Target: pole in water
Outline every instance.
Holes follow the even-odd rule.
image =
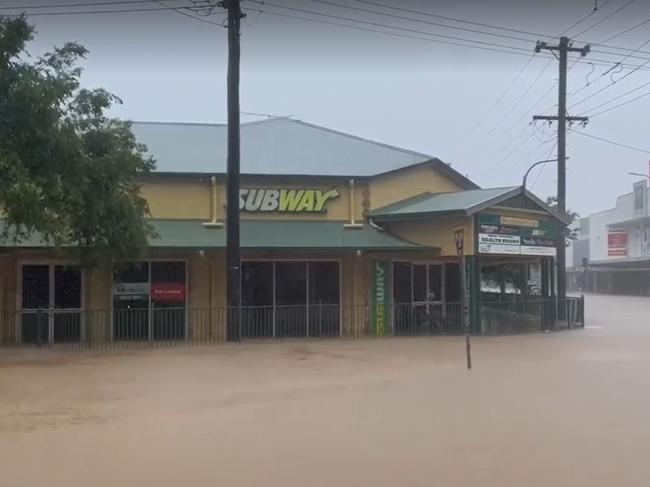
[[[469,302],[466,265],[464,254],[464,229],[461,228],[454,230],[454,239],[459,261],[459,265],[461,274],[461,292],[463,307],[463,320],[465,339],[467,369],[471,371],[472,365],[471,354],[470,331],[470,323]]]

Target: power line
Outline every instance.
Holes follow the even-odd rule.
[[[650,85],[650,81],[635,88],[613,98],[600,104],[588,109],[588,112],[592,112],[619,99],[620,99],[643,88]],[[586,113],[587,117],[590,113]]]
[[[483,31],[481,30],[454,26],[437,22],[434,22],[411,18],[379,11],[356,7],[326,0],[307,0],[314,3],[342,8],[358,12],[367,13],[386,17],[429,25],[439,27],[441,27],[484,35],[497,37],[505,39],[521,41],[526,43],[531,42],[531,39],[514,36]]]
[[[510,109],[490,131],[489,131],[484,140],[488,138],[491,134],[495,132],[498,128],[510,115],[514,111],[533,88],[554,60],[551,59],[542,69],[538,75],[523,93]]]
[[[533,52],[525,63],[515,76],[507,86],[506,88],[490,108],[473,127],[467,135],[471,135],[489,116],[499,105],[510,91],[526,69],[531,63],[537,53]]]
[[[120,5],[145,4],[158,3],[154,0],[114,0],[110,1],[71,3],[66,4],[34,5],[25,5],[13,7],[1,6],[0,10],[22,10],[62,8],[83,7],[99,6]]]
[[[596,13],[599,9],[596,5],[596,7],[586,15],[566,29],[562,32],[561,32],[559,36],[560,36],[564,35],[577,26],[583,22]],[[601,8],[605,6],[609,3],[611,2],[611,0],[607,0],[599,7]]]
[[[484,41],[440,34],[436,34],[431,32],[384,24],[376,22],[357,19],[300,8],[287,6],[270,2],[263,2],[259,0],[248,0],[253,3],[262,4],[273,7],[294,12],[303,13],[320,16],[337,20],[340,20],[378,27],[393,29],[412,33],[430,36],[448,40],[467,42],[474,43],[483,46],[505,49],[517,50],[530,53],[530,49],[522,47],[495,43]]]
[[[583,34],[597,26],[603,23],[623,10],[636,1],[637,0],[629,0],[629,1],[599,21],[593,24],[587,28],[576,34],[572,37],[577,37]]]
[[[427,12],[404,8],[378,2],[367,0],[353,0],[357,2],[381,7],[397,11],[405,12],[420,15],[427,17],[442,19],[470,25],[478,26],[515,33],[529,35],[533,37],[545,37],[552,38],[552,35],[542,34],[501,26],[462,19],[434,14]]]
[[[650,19],[647,19],[636,25],[618,33],[599,42],[603,43],[608,42],[619,37],[628,33],[650,22]]]
[[[128,13],[160,12],[163,11],[194,11],[195,6],[171,6],[167,7],[156,7],[148,8],[126,9],[116,9],[94,10],[81,10],[62,12],[47,12],[25,13],[28,17],[47,16],[57,16],[80,15],[105,14]]]
[[[330,21],[271,11],[266,9],[260,9],[244,8],[244,10],[258,12],[262,14],[303,21],[346,28],[350,29],[387,35],[395,37],[413,39],[441,44],[472,48],[487,51],[523,56],[530,56],[529,50],[514,48],[499,49],[455,42],[441,40],[393,32],[337,22]],[[386,26],[382,24],[377,24],[383,27],[400,31],[406,30],[411,32],[411,29],[404,29],[392,26]],[[342,18],[345,20],[353,23],[358,22],[365,22],[352,19]],[[425,32],[420,32],[425,35],[433,35],[433,34]],[[470,39],[466,42],[473,42]]]
[[[222,23],[214,22],[202,17],[198,17],[187,12],[180,10],[171,10],[171,12],[187,17],[196,21],[198,21],[215,26],[222,27],[226,27]],[[162,1],[152,0],[157,4],[162,6],[166,6]]]
[[[596,96],[609,88],[615,84],[623,80],[631,75],[642,67],[650,63],[650,61],[646,61],[644,64],[639,66],[635,69],[627,73],[619,79],[613,81],[609,84],[595,92],[575,103],[570,107],[571,109],[575,107]]]
[[[589,134],[582,132],[577,131],[573,129],[568,129],[572,132],[582,136],[590,138],[619,147],[625,148],[630,150],[647,154],[650,154],[650,150],[647,150],[635,147],[620,143],[600,137]]]
[[[596,113],[591,114],[590,117],[591,118],[595,117],[613,110],[621,107],[645,97],[649,95],[650,95],[650,91],[647,92],[642,94],[636,97],[609,108]]]

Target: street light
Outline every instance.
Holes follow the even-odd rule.
[[[630,172],[627,174],[634,176],[642,177],[646,178],[650,180],[650,175],[640,173]]]
[[[552,159],[542,160],[537,162],[530,166],[524,175],[523,179],[522,186],[525,191],[526,188],[526,184],[528,176],[532,169],[541,164],[547,163],[550,162],[556,162],[558,161],[557,157],[556,159]],[[566,160],[570,159],[566,156]]]

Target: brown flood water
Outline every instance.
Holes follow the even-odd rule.
[[[474,371],[464,370],[464,346],[461,338],[432,338],[252,344],[211,348],[71,353],[30,350],[0,350],[0,487],[38,486],[281,486],[285,487],[356,486],[518,486],[650,486],[650,299],[592,296],[588,298],[588,329],[557,334],[474,339]]]

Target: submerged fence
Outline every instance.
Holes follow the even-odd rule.
[[[0,311],[0,344],[5,346],[26,345],[44,346],[59,345],[93,348],[122,346],[177,345],[181,344],[196,345],[221,344],[233,339],[252,340],[299,338],[365,338],[387,336],[441,335],[458,335],[464,332],[462,303],[399,304],[383,304],[381,327],[377,320],[377,310],[369,306],[356,306],[332,304],[301,306],[274,306],[242,307],[238,310],[226,308],[190,308],[182,307],[114,309],[110,310],[71,310],[49,309]],[[528,333],[584,326],[584,299],[580,297],[559,301],[554,299],[480,303],[472,315],[472,332],[476,334],[507,334]]]

